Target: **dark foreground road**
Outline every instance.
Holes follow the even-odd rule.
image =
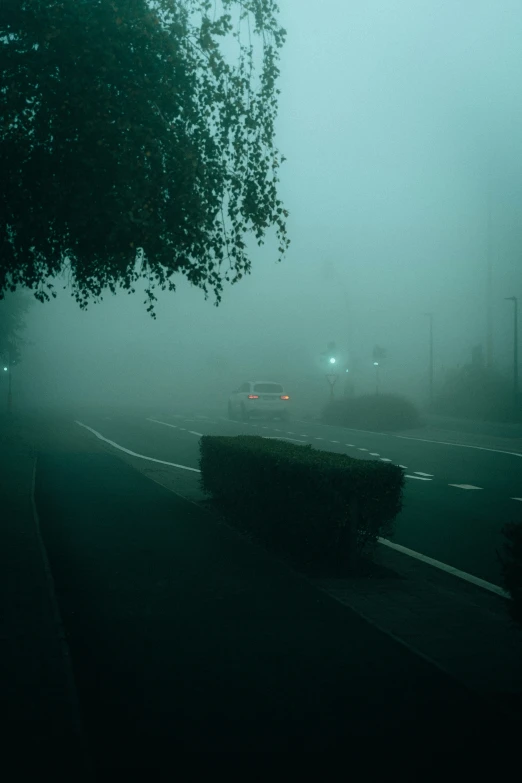
[[[485,753],[505,759],[506,731],[475,697],[440,671],[258,549],[246,543],[204,511],[153,483],[112,454],[42,452],[38,456],[36,501],[69,642],[85,724],[97,768],[176,769],[178,751],[341,751],[351,760],[364,758],[372,769],[389,770],[392,748],[408,765],[414,758],[423,769],[438,760],[450,763],[465,762],[467,772],[476,772]]]

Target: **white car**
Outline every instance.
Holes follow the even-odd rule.
[[[229,418],[246,420],[252,416],[269,417],[278,417],[282,419],[289,419],[290,398],[281,384],[268,381],[250,381],[244,383],[235,391],[231,394],[228,404],[228,412]]]

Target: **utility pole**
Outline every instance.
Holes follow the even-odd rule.
[[[487,321],[486,326],[486,365],[490,370],[493,365],[493,314],[492,291],[492,186],[491,163],[490,157],[488,157],[487,188],[487,268],[486,291],[486,317]]]
[[[513,301],[514,306],[513,317],[513,326],[514,330],[513,337],[513,404],[515,415],[518,411],[518,300],[516,296],[505,297],[506,300]]]
[[[425,314],[429,319],[429,402],[430,408],[432,407],[434,398],[434,363],[433,340],[433,313],[427,313]]]
[[[12,371],[11,356],[11,352],[12,351],[8,350],[7,366],[3,368],[8,374],[8,383],[7,406],[7,410],[10,415],[12,411]]]

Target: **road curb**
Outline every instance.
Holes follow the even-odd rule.
[[[37,459],[36,453],[34,457],[31,484],[31,505],[35,530],[47,584],[47,592],[61,653],[65,683],[67,702],[70,708],[70,715],[73,731],[78,740],[83,755],[78,761],[79,772],[84,780],[95,780],[95,773],[87,735],[84,728],[73,669],[71,656],[66,633],[58,603],[54,581],[44,541],[41,532],[40,522],[35,499],[35,490]],[[75,779],[81,779],[75,775]]]

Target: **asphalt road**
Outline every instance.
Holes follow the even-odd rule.
[[[180,751],[341,751],[351,764],[364,763],[382,777],[396,752],[401,772],[413,761],[423,769],[437,760],[454,769],[465,763],[470,776],[484,763],[476,748],[486,749],[502,762],[514,741],[490,706],[438,668],[314,586],[260,548],[249,544],[209,513],[146,478],[118,456],[116,446],[99,447],[92,434],[71,423],[62,431],[51,431],[47,447],[38,446],[35,500],[70,652],[85,730],[96,771],[178,769]],[[230,430],[230,424],[178,420],[178,425],[166,426],[139,416],[93,416],[88,425],[132,451],[152,450],[158,460],[175,457],[180,463],[197,462],[197,432]]]
[[[498,556],[503,544],[502,529],[506,522],[522,520],[522,456],[493,449],[440,443],[394,435],[352,430],[293,419],[289,422],[255,420],[248,422],[229,421],[221,411],[201,410],[190,415],[163,410],[126,412],[88,410],[80,413],[76,419],[116,445],[107,446],[117,452],[117,446],[152,459],[197,469],[199,457],[199,438],[202,434],[217,435],[257,434],[267,437],[287,438],[290,442],[311,443],[314,448],[349,454],[357,458],[386,460],[404,466],[406,478],[403,509],[397,520],[393,541],[495,584],[503,584]]]

